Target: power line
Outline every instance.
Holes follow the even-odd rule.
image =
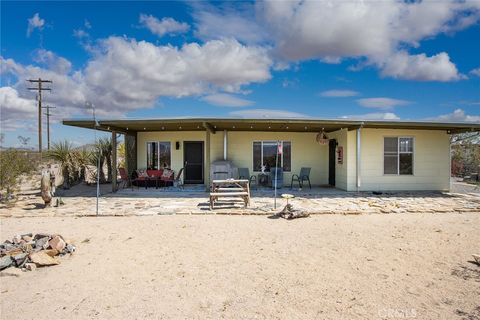
[[[50,113],[50,109],[53,109],[57,107],[52,107],[48,105],[44,107],[41,107],[47,110],[46,113],[43,114],[47,116],[47,149],[50,150],[50,117],[52,114]]]
[[[42,91],[51,91],[51,88],[48,88],[42,87],[43,82],[44,83],[54,83],[50,80],[43,80],[40,78],[36,79],[28,79],[27,81],[31,83],[37,83],[39,87],[32,87],[27,89],[29,90],[33,90],[38,91],[37,95],[38,101],[38,125],[39,151],[41,157],[42,151],[42,128],[41,124],[42,110]]]

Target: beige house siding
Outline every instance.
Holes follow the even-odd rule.
[[[360,191],[389,190],[448,190],[450,182],[450,169],[449,136],[445,131],[424,130],[371,129],[361,129],[361,184]],[[271,141],[282,140],[291,142],[292,150],[292,171],[284,173],[284,182],[287,186],[290,182],[292,174],[300,172],[301,167],[311,167],[311,181],[313,185],[328,185],[328,146],[319,145],[315,139],[317,133],[287,132],[260,132],[228,131],[227,159],[232,161],[235,166],[249,168],[251,174],[257,174],[253,169],[253,141]],[[150,141],[171,141],[172,153],[172,167],[177,173],[183,166],[183,141],[204,141],[206,146],[206,131],[164,131],[160,132],[138,132],[137,168],[146,168],[146,144]],[[414,138],[414,175],[383,175],[383,139],[387,136],[405,136]],[[356,191],[356,130],[344,129],[329,133],[329,137],[337,140],[339,146],[343,146],[344,158],[343,164],[336,163],[336,187],[348,191]],[[223,160],[223,143],[224,131],[219,131],[214,134],[210,134],[210,161]],[[181,149],[175,150],[175,144],[178,140]],[[205,164],[207,165],[207,154],[206,150],[205,155]],[[207,166],[204,173],[208,174]]]
[[[227,134],[227,159],[233,162],[236,167],[244,167],[249,168],[251,174],[256,174],[253,170],[253,141],[282,140],[291,141],[292,145],[292,172],[287,172],[283,175],[285,184],[289,184],[293,173],[299,173],[302,166],[311,167],[311,183],[315,185],[323,185],[328,184],[328,146],[321,146],[315,141],[316,133],[298,133],[250,132],[228,131]],[[141,169],[146,167],[147,163],[146,158],[146,148],[147,142],[154,141],[167,141],[171,142],[172,152],[171,156],[172,168],[176,172],[183,167],[183,141],[206,141],[206,132],[192,131],[179,132],[171,131],[163,132],[139,132],[137,138],[138,146],[137,167]],[[214,134],[210,134],[210,161],[220,160],[223,159],[223,131],[218,131]],[[175,150],[175,141],[180,142],[180,150]]]
[[[449,136],[446,132],[440,131],[425,130],[371,129],[361,129],[361,185],[360,190],[364,191],[381,190],[448,190],[450,183],[450,167]],[[389,136],[414,137],[414,146],[413,175],[383,175],[383,151],[384,137]],[[349,170],[349,184],[347,190],[352,191],[356,190],[356,174],[355,170]],[[349,142],[349,150],[356,154],[356,131],[350,131],[354,134],[348,138]],[[356,159],[354,154],[353,157],[349,157],[349,168],[355,168]],[[350,147],[350,140],[352,143]]]
[[[316,141],[316,137],[317,133],[281,132],[241,132],[230,131],[228,134],[228,159],[232,161],[235,166],[249,168],[251,174],[256,174],[259,172],[253,172],[253,141],[271,141],[282,140],[291,142],[292,152],[291,160],[292,172],[284,172],[284,184],[289,185],[291,181],[292,174],[299,174],[301,167],[311,167],[311,171],[310,180],[313,185],[323,185],[328,184],[328,146],[321,146]]]
[[[171,166],[174,171],[177,172],[183,167],[183,141],[206,141],[206,133],[201,131],[188,131],[184,132],[168,131],[164,132],[139,132],[137,135],[137,142],[138,146],[137,153],[137,168],[142,169],[146,168],[147,164],[147,153],[146,148],[147,142],[158,141],[167,142],[171,142]],[[180,149],[176,151],[175,145],[176,141],[180,142]]]

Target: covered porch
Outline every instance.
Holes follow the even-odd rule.
[[[398,132],[402,134],[416,134],[420,137],[418,141],[427,144],[441,134],[443,140],[449,134],[479,129],[473,124],[449,124],[421,122],[328,120],[322,119],[236,119],[195,118],[153,119],[103,120],[98,122],[97,129],[112,133],[113,141],[119,132],[125,136],[126,154],[126,169],[129,176],[138,169],[161,169],[164,163],[176,173],[184,169],[181,179],[185,184],[203,185],[207,190],[218,172],[212,172],[212,163],[219,161],[229,161],[234,168],[248,169],[250,176],[255,176],[258,180],[261,173],[261,166],[272,161],[283,168],[283,184],[289,187],[293,174],[299,174],[303,167],[311,169],[310,180],[314,187],[329,185],[339,189],[351,191],[362,191],[362,183],[366,185],[365,190],[390,188],[399,185],[397,181],[404,182],[406,188],[412,188],[411,179],[382,177],[377,171],[379,166],[378,159],[370,156],[374,152],[382,152],[377,142],[381,136]],[[94,122],[90,120],[65,120],[63,124],[94,129]],[[271,149],[276,142],[282,144],[282,159],[272,159]],[[442,189],[444,184],[430,182],[433,178],[424,183],[421,188]],[[234,170],[221,178],[238,178],[238,171]],[[115,174],[112,183],[112,191],[116,192],[119,186]],[[318,143],[318,137],[327,134],[328,144]],[[447,161],[440,170],[448,174]],[[448,147],[439,144],[438,153]],[[167,157],[162,158],[161,150],[166,150]],[[362,153],[362,148],[367,148],[370,152]],[[116,153],[111,161],[116,163]],[[365,176],[362,171],[369,172]]]

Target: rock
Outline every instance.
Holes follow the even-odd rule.
[[[68,244],[65,248],[62,253],[71,253],[75,252],[76,248],[76,247],[71,244]]]
[[[18,254],[12,257],[14,261],[16,266],[21,268],[26,261],[28,256],[28,253],[20,253],[22,254]]]
[[[37,270],[36,269],[36,264],[34,263],[26,263],[25,266],[26,270],[31,271]]]
[[[60,252],[65,248],[66,244],[65,242],[60,236],[56,235],[49,241],[49,244],[51,248],[56,250]]]
[[[43,251],[38,251],[40,252],[35,252],[30,254],[30,260],[38,266],[43,266],[56,265],[60,263],[57,259],[53,258]]]
[[[11,258],[12,257],[8,255],[0,258],[0,270],[6,269],[7,268],[11,266],[14,262],[15,261]]]
[[[22,239],[26,242],[28,243],[29,242],[33,240],[32,236],[24,235],[26,236],[22,236]]]
[[[10,255],[10,256],[19,254],[23,252],[21,248],[14,248],[12,249],[7,251],[6,250],[4,254],[6,255]]]
[[[15,235],[13,238],[13,243],[15,244],[19,244],[22,239],[21,235]]]
[[[34,240],[36,240],[47,237],[47,238],[51,238],[49,237],[52,235],[44,233],[38,233],[40,234],[36,234],[33,239]]]
[[[19,277],[22,273],[21,269],[19,269],[14,267],[10,267],[6,269],[5,269],[0,272],[0,276],[2,277],[6,276],[10,276]]]
[[[49,245],[49,237],[44,237],[36,240],[35,245],[35,249],[38,250],[47,249]]]
[[[476,254],[472,254],[473,257],[475,261],[479,266],[480,264],[480,255]]]
[[[45,250],[41,251],[44,252],[51,257],[54,257],[58,255],[59,253],[59,251],[55,249],[47,249],[49,250]]]

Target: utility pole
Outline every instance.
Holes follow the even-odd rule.
[[[48,105],[44,107],[43,108],[47,110],[45,114],[43,114],[47,116],[47,149],[50,150],[50,122],[49,120],[51,115],[50,110],[51,109],[55,108],[56,107],[52,107]]]
[[[39,144],[39,148],[40,158],[42,154],[42,128],[41,124],[42,108],[42,91],[51,91],[51,88],[46,88],[42,87],[43,82],[44,83],[52,83],[52,81],[50,80],[43,80],[40,78],[36,79],[30,79],[26,80],[32,83],[37,83],[39,87],[31,87],[27,89],[29,90],[33,90],[38,91],[37,97],[38,99],[38,132]]]

